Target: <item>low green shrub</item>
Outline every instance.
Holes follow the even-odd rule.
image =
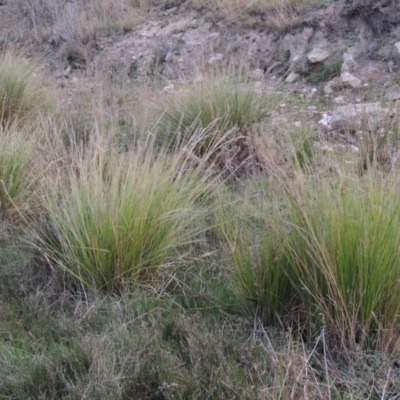
[[[327,60],[319,65],[309,70],[306,75],[306,79],[309,84],[317,85],[323,82],[326,82],[338,76],[340,76],[342,64],[341,58],[333,58]]]

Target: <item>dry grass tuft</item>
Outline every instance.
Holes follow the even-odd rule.
[[[12,125],[19,125],[32,119],[41,111],[49,106],[44,87],[44,80],[41,73],[35,65],[8,50],[0,59],[0,125],[4,127]]]
[[[114,0],[88,1],[80,0],[69,2],[58,0],[33,0],[29,1],[15,0],[8,5],[10,16],[14,23],[14,27],[10,27],[16,37],[31,42],[32,34],[35,42],[39,44],[49,40],[60,41],[60,36],[65,35],[69,38],[84,43],[96,39],[99,34],[130,30],[142,19],[144,12],[142,4],[133,4],[128,0]]]
[[[61,268],[86,286],[113,291],[137,283],[146,283],[158,276],[164,264],[168,263],[178,247],[190,241],[196,226],[196,217],[203,212],[203,204],[208,198],[210,189],[209,174],[200,163],[194,169],[186,151],[172,155],[161,151],[155,152],[152,146],[136,146],[126,153],[119,153],[103,140],[96,140],[87,148],[72,149],[71,155],[63,164],[63,169],[54,168],[50,170],[48,179],[43,182],[43,205],[47,214],[48,222],[45,227],[34,227],[38,232],[38,247],[44,256],[56,268]],[[54,237],[48,237],[49,232],[54,232]]]
[[[230,22],[234,23],[239,22],[245,25],[254,24],[265,27],[268,29],[281,31],[298,25],[302,19],[302,14],[305,9],[316,3],[315,0],[257,0],[252,1],[240,0],[215,0],[212,5],[213,11]],[[193,0],[198,4],[199,0]],[[252,17],[254,20],[252,23]]]

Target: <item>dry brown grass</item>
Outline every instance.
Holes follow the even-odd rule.
[[[128,31],[158,10],[164,15],[166,9],[170,9],[185,3],[185,10],[208,10],[212,17],[221,18],[233,23],[237,23],[241,26],[256,26],[281,31],[297,25],[301,22],[305,10],[309,7],[320,4],[322,0],[216,0],[211,2],[204,0],[191,0],[175,2],[170,1],[148,0],[76,0],[66,2],[62,0],[15,0],[7,3],[0,15],[0,25],[6,28],[0,35],[0,43],[12,41],[40,44],[46,42],[59,44],[61,37],[85,43],[95,39],[100,35]]]
[[[217,0],[213,2],[213,10],[230,22],[234,23],[243,20],[244,25],[253,24],[262,25],[269,29],[281,31],[297,25],[301,20],[301,15],[305,8],[316,3],[316,0],[256,0],[252,1],[242,0]],[[259,21],[252,21],[251,17],[259,18]],[[199,0],[194,0],[198,3],[203,2]]]
[[[16,0],[7,4],[3,14],[5,23],[7,27],[7,34],[9,39],[38,43],[54,40],[58,41],[61,35],[82,42],[93,40],[101,33],[105,34],[114,32],[130,30],[143,18],[145,6],[142,2],[132,2],[128,0],[104,0],[98,1],[92,0],[88,1],[80,0],[69,2],[58,0],[34,0],[28,1]]]
[[[34,117],[36,113],[43,109],[45,109],[49,106],[44,89],[45,81],[38,66],[29,62],[24,58],[16,54],[12,51],[7,51],[0,59],[0,122],[3,127],[12,124],[20,124],[29,119]]]

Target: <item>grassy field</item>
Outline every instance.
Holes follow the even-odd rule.
[[[60,102],[60,89],[42,75],[39,65],[10,49],[0,59],[0,399],[394,399],[400,397],[399,324],[400,292],[399,167],[383,170],[378,163],[357,153],[322,151],[318,145],[314,123],[297,109],[299,101],[294,94],[274,89],[260,93],[250,81],[246,68],[208,67],[201,82],[182,84],[172,94],[146,82],[123,88],[105,76],[95,77],[97,84],[70,104]],[[91,2],[82,2],[92,24],[72,19],[78,39],[112,29],[126,29],[147,16],[155,2],[107,2],[96,8]],[[31,19],[17,18],[8,35],[25,35],[27,20],[33,27],[34,39],[40,44],[51,29],[69,21],[61,15],[62,6],[57,1],[27,2],[17,1],[10,7]],[[298,17],[309,2],[294,1],[248,2],[222,0],[208,5],[229,20],[232,10],[255,7],[272,15],[287,12]],[[397,131],[392,131],[392,143],[397,143]],[[199,8],[201,1],[193,0],[191,6]],[[102,19],[112,9],[115,17]],[[278,106],[284,102],[292,112]]]

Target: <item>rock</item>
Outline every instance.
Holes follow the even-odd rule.
[[[138,63],[137,58],[134,56],[132,56],[128,70],[127,69],[127,74],[130,79],[137,79],[140,77],[141,73]]]
[[[313,105],[312,106],[308,106],[307,109],[308,112],[313,112],[317,111],[317,107]]]
[[[350,86],[353,88],[357,88],[361,86],[361,80],[348,72],[342,72],[341,77],[342,83],[345,85]]]
[[[338,104],[344,104],[348,101],[347,100],[344,96],[339,96],[335,98],[332,101],[333,103]]]
[[[255,93],[262,94],[264,91],[263,87],[263,83],[260,81],[256,81],[254,85],[254,89]]]
[[[350,104],[336,108],[331,115],[324,114],[322,119],[319,122],[319,124],[333,130],[350,132],[354,132],[368,130],[374,132],[382,125],[385,123],[389,110],[388,108],[383,108],[379,102],[376,103]]]
[[[327,83],[327,84],[324,88],[324,93],[329,95],[330,94],[337,90],[341,90],[343,87],[343,83],[341,78],[340,77],[336,77]]]
[[[204,79],[205,78],[201,75],[199,75],[195,77],[192,82],[195,84],[198,83],[202,82]]]
[[[394,44],[393,49],[393,57],[396,63],[399,64],[400,64],[400,42],[398,42]]]
[[[52,46],[56,47],[59,46],[59,39],[60,39],[57,35],[51,34],[53,35],[50,35],[47,41],[47,43],[51,45]]]
[[[286,83],[293,83],[299,78],[299,74],[295,73],[296,72],[291,72],[287,77],[285,80]]]
[[[53,73],[53,76],[55,79],[59,79],[64,77],[64,75],[63,71],[57,71]]]
[[[262,69],[258,68],[251,72],[251,78],[255,80],[262,80],[264,76],[264,71]]]
[[[223,54],[219,53],[214,56],[210,57],[209,61],[208,59],[208,64],[210,64],[211,65],[216,63],[222,61],[224,57]]]
[[[356,69],[357,65],[357,64],[352,54],[348,52],[345,52],[343,55],[343,61],[341,69],[341,73],[354,71]]]
[[[167,55],[165,57],[165,62],[167,62],[171,60],[173,56],[173,52],[172,51],[168,51]]]
[[[308,61],[313,64],[318,63],[320,63],[324,61],[330,56],[330,52],[328,50],[319,48],[314,48],[307,56]]]
[[[334,91],[332,87],[330,86],[332,85],[327,84],[324,88],[324,94],[327,95],[332,94]]]
[[[66,42],[69,40],[70,40],[70,35],[67,33],[61,33],[60,36],[61,41]]]
[[[346,17],[346,18],[359,16],[366,22],[374,37],[379,37],[385,34],[389,34],[400,22],[400,10],[397,0],[351,0],[343,2],[343,4],[341,11],[341,16]]]
[[[326,113],[323,113],[322,118],[318,123],[320,126],[321,127],[328,131],[333,129],[332,128],[330,123],[331,119],[331,115]]]
[[[174,84],[172,83],[168,85],[163,88],[163,91],[166,92],[170,92],[174,91]]]
[[[393,75],[394,63],[391,59],[388,63],[388,69],[391,75],[392,73]]]
[[[214,39],[215,39],[219,37],[220,37],[220,32],[214,32],[209,34],[209,38]],[[195,19],[191,22],[194,24],[195,24],[197,20]]]
[[[68,66],[63,72],[63,76],[67,78],[69,75],[71,71],[71,66]]]
[[[302,61],[307,48],[308,44],[314,33],[313,28],[306,28],[301,32],[297,33],[296,35],[288,34],[283,38],[281,45],[281,52],[285,59],[287,55],[288,57],[287,61],[289,64],[289,70],[295,72],[299,69],[302,70]]]
[[[321,151],[325,151],[323,152],[329,151],[329,152],[333,151],[333,150],[332,146],[325,143],[314,142],[313,145],[316,148]]]
[[[389,100],[395,101],[400,99],[400,91],[392,91],[394,92],[390,92],[385,95],[385,98]]]

